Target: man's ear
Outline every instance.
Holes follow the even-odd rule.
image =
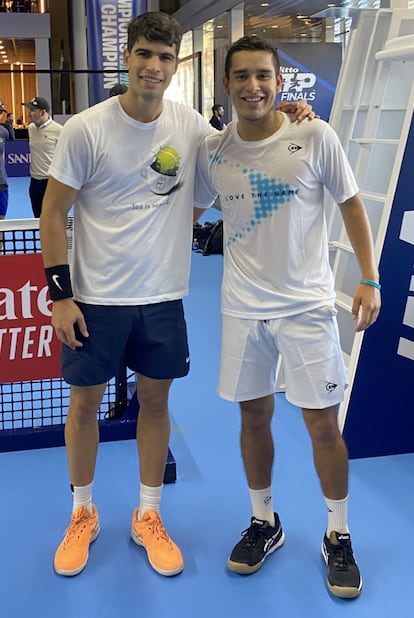
[[[228,84],[229,82],[228,78],[225,76],[224,75],[222,82],[223,82],[223,86],[225,93],[229,96],[230,96]]]
[[[276,88],[278,94],[281,90],[283,82],[283,78],[282,74],[279,73],[277,76],[276,81],[277,83]]]

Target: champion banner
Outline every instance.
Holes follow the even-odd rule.
[[[127,45],[127,30],[130,19],[145,12],[147,8],[147,0],[86,0],[87,20],[88,64],[90,70],[102,71],[102,73],[92,73],[89,78],[89,101],[91,105],[101,101],[108,97],[110,88],[118,82],[128,84],[128,75],[122,72],[125,68],[123,61],[123,52]]]
[[[320,43],[316,45],[311,43],[281,43],[278,49],[283,79],[281,90],[277,100],[288,102],[305,100],[312,105],[314,111],[324,120],[328,122],[334,96],[338,77],[342,62],[342,45],[337,43]]]

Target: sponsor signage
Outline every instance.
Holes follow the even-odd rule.
[[[45,278],[42,258],[41,254],[0,255],[0,381],[4,383],[26,381],[61,377],[60,358],[61,345],[55,335],[51,322],[51,304]]]
[[[147,0],[86,0],[87,20],[88,64],[90,70],[101,72],[89,74],[89,101],[91,106],[108,97],[110,88],[118,82],[127,83],[129,78],[125,72],[123,60],[123,52],[127,45],[127,30],[130,19],[145,12],[147,8]]]
[[[30,152],[28,140],[16,140],[12,141],[7,141],[5,155],[6,153],[6,172],[8,177],[28,177],[30,174]]]
[[[344,433],[351,457],[362,457],[414,452],[414,416],[412,412],[414,363],[414,207],[412,201],[414,158],[414,119],[412,119],[386,233],[379,266],[382,289],[382,305],[378,320],[364,335],[344,428]]]
[[[278,96],[278,101],[290,102],[305,100],[312,105],[314,111],[324,120],[328,121],[332,105],[338,78],[342,62],[342,45],[337,43],[320,43],[316,45],[311,43],[282,43],[277,47],[281,66],[280,68],[283,79],[281,90]]]

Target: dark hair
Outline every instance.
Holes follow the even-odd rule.
[[[212,110],[213,114],[218,111],[222,108],[224,109],[224,106],[221,104],[215,104],[212,106]]]
[[[181,27],[177,20],[168,14],[163,12],[148,12],[134,18],[129,22],[128,29],[128,37],[127,48],[130,53],[134,45],[141,36],[152,42],[162,42],[171,47],[175,45],[177,57],[179,52],[182,36],[182,32]]]
[[[226,78],[229,78],[232,58],[235,52],[244,51],[265,51],[271,53],[275,70],[277,76],[280,72],[280,63],[277,49],[269,41],[257,36],[246,36],[239,39],[231,45],[226,54],[224,71]]]
[[[124,84],[120,83],[116,83],[112,87],[109,92],[109,97],[117,96],[118,95],[123,94],[128,91],[128,87]]]

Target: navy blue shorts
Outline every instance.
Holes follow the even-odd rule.
[[[5,217],[8,207],[8,188],[4,189],[0,189],[0,216],[1,216]]]
[[[102,306],[77,303],[85,318],[90,337],[83,338],[77,330],[77,338],[82,341],[84,347],[73,350],[66,345],[62,345],[62,376],[68,384],[76,386],[91,386],[105,383],[117,374],[122,361],[130,370],[154,379],[171,379],[186,376],[190,368],[186,325],[182,301],[178,300],[139,306]]]

